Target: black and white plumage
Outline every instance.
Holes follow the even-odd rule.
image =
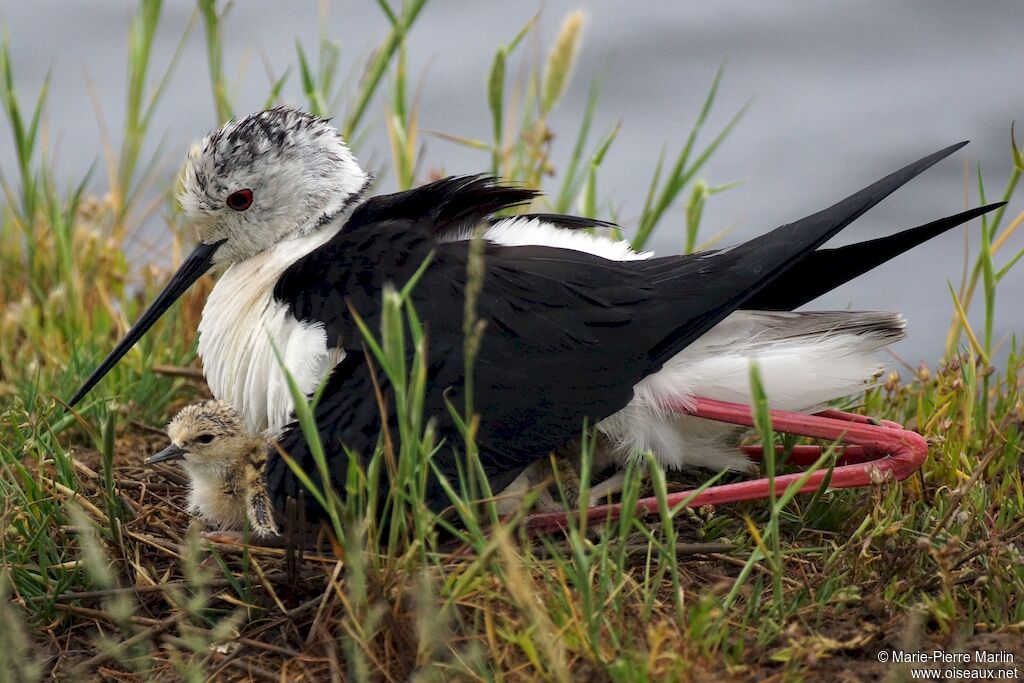
[[[916,162],[823,211],[728,250],[655,258],[573,229],[586,219],[550,217],[494,219],[496,211],[528,202],[534,193],[483,177],[450,178],[408,192],[362,200],[368,181],[334,130],[323,121],[289,109],[277,109],[231,123],[209,137],[192,153],[184,175],[183,209],[199,230],[200,244],[151,307],[74,398],[80,398],[198,275],[213,265],[230,264],[209,297],[200,328],[199,349],[213,394],[237,407],[250,430],[271,430],[299,463],[310,465],[303,438],[290,423],[292,403],[272,349],[274,345],[306,393],[331,373],[316,415],[323,440],[336,456],[332,461],[334,483],[344,482],[342,444],[365,456],[376,446],[381,419],[373,397],[371,376],[349,306],[376,330],[382,289],[389,283],[402,286],[429,255],[431,260],[412,296],[428,331],[430,367],[427,412],[438,419],[441,435],[459,442],[442,403],[445,395],[456,401],[462,386],[462,316],[469,234],[487,224],[484,286],[477,308],[487,327],[476,367],[475,402],[483,418],[477,446],[494,490],[500,490],[525,467],[579,432],[585,418],[597,422],[624,450],[650,446],[665,464],[682,464],[671,448],[691,427],[661,414],[659,398],[714,394],[738,386],[734,377],[717,386],[713,366],[731,356],[733,374],[753,356],[790,356],[782,388],[810,384],[817,390],[783,398],[800,409],[855,390],[875,369],[869,352],[902,335],[902,319],[888,314],[798,314],[766,312],[791,309],[919,243],[994,207],[983,207],[872,243],[868,249],[818,250],[819,246],[888,194],[962,145],[953,146]],[[272,455],[267,484],[277,504],[298,490],[290,469]],[[709,455],[695,458],[695,463],[736,468],[738,459]],[[454,458],[447,450],[434,459],[446,473],[454,473]],[[242,189],[250,193],[251,206],[236,210],[231,197]],[[849,362],[832,360],[834,379],[823,365],[835,350],[844,351]],[[439,489],[433,490],[433,504],[444,502]]]

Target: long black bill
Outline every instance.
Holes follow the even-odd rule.
[[[146,464],[150,465],[162,462],[184,459],[186,452],[181,448],[173,444],[159,452],[153,455],[146,460]]]
[[[116,364],[138,341],[179,297],[212,266],[212,258],[217,249],[223,242],[223,239],[213,244],[199,243],[174,274],[166,286],[113,350],[94,371],[69,402],[70,407],[77,404]]]

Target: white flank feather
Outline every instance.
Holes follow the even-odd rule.
[[[738,428],[723,423],[672,414],[664,409],[667,404],[690,404],[694,396],[746,404],[751,404],[750,364],[756,362],[772,409],[810,411],[834,399],[864,390],[883,368],[873,353],[902,336],[903,318],[897,314],[845,312],[809,313],[787,313],[738,311],[667,362],[661,370],[646,377],[635,386],[635,396],[627,407],[598,424],[598,429],[618,447],[624,456],[650,449],[663,467],[674,468],[694,465],[716,469],[747,469],[750,463],[730,442]],[[826,326],[814,329],[815,322],[824,322]],[[841,329],[844,322],[852,329]]]

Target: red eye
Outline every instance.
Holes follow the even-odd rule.
[[[236,211],[244,211],[250,207],[253,201],[253,192],[249,189],[241,189],[229,195],[226,200],[227,206]]]

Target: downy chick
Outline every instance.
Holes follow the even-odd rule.
[[[179,460],[190,477],[189,508],[213,525],[223,530],[240,530],[247,518],[253,535],[262,538],[279,534],[265,485],[264,470],[268,445],[263,438],[246,433],[236,409],[222,401],[210,400],[185,407],[169,423],[167,430],[172,445],[147,459],[147,464]]]

